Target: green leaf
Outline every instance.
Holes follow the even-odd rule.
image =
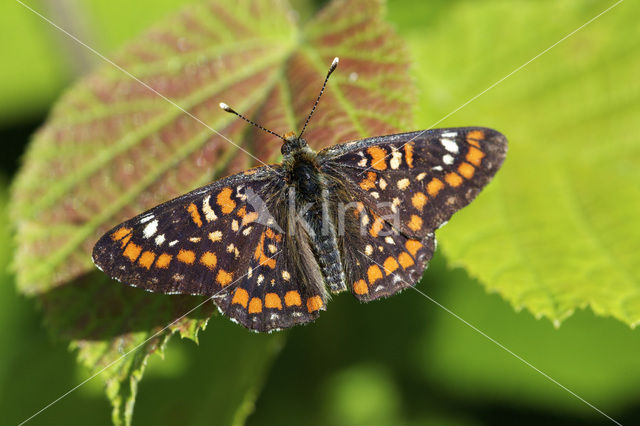
[[[579,308],[590,307],[596,314],[611,316],[633,326],[640,320],[640,267],[637,248],[640,237],[637,215],[640,210],[640,146],[636,122],[640,111],[640,55],[640,30],[635,19],[640,9],[638,3],[625,1],[451,116],[437,126],[484,125],[498,129],[507,135],[511,145],[502,171],[473,204],[454,216],[450,224],[438,233],[444,252],[452,263],[464,267],[491,292],[497,292],[519,309],[526,308],[539,317],[547,317],[558,324]],[[423,92],[419,119],[427,127],[451,112],[613,4],[578,0],[569,2],[520,2],[517,8],[501,1],[459,2],[439,10],[438,19],[430,21],[427,31],[419,17],[427,15],[428,5],[419,10],[395,7],[395,18],[403,22],[401,29],[417,59],[417,77]]]
[[[162,353],[172,333],[195,340],[215,309],[199,297],[151,294],[112,282],[94,268],[89,257],[93,245],[103,232],[125,219],[219,177],[259,164],[250,154],[264,161],[277,161],[280,151],[278,141],[217,108],[221,100],[277,133],[299,130],[311,107],[333,57],[340,56],[340,65],[305,136],[315,149],[341,141],[407,129],[411,125],[413,94],[405,48],[382,19],[382,3],[366,1],[334,1],[301,28],[295,21],[296,14],[283,0],[224,2],[220,0],[194,5],[125,46],[114,58],[114,62],[200,120],[210,129],[111,65],[105,65],[70,89],[55,106],[45,126],[36,133],[12,189],[12,220],[16,226],[18,247],[15,263],[18,290],[41,301],[48,325],[60,336],[71,341],[81,363],[104,378],[113,408],[114,424],[128,424],[131,420],[136,391],[150,353]],[[248,361],[264,367],[275,353],[262,348],[250,352],[262,362]],[[251,411],[251,394],[238,415],[239,420]]]
[[[572,391],[624,424],[637,399],[634,390],[640,377],[640,364],[636,361],[640,343],[635,332],[613,318],[599,318],[589,311],[579,311],[557,329],[547,322],[538,321],[525,311],[516,314],[498,295],[487,296],[482,288],[461,269],[446,270],[441,259],[426,273],[421,288],[442,304]],[[418,339],[410,352],[411,363],[423,378],[441,394],[457,400],[456,407],[471,404],[481,407],[489,405],[520,406],[527,410],[536,410],[587,420],[597,423],[607,420],[590,407],[478,333],[426,299],[422,299],[426,310],[435,310],[435,316],[424,313],[424,319],[429,320],[430,328]]]

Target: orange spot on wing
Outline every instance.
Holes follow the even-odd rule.
[[[195,260],[195,255],[194,251],[181,249],[178,254],[177,257],[178,260],[184,263],[191,264],[193,264]]]
[[[367,151],[372,158],[371,167],[378,170],[384,170],[387,168],[386,159],[386,154],[387,154],[385,150],[377,146],[372,146],[367,149]]]
[[[280,297],[275,293],[267,293],[265,296],[265,307],[268,308],[276,308],[280,310],[282,309],[282,303]]]
[[[409,222],[408,223],[408,227],[414,231],[418,231],[422,228],[423,222],[422,218],[416,215],[412,215]]]
[[[370,229],[369,230],[370,235],[374,237],[374,238],[378,236],[379,233],[382,229],[384,225],[384,222],[382,218],[378,216],[374,215],[373,214],[374,220],[374,221]]]
[[[247,213],[242,219],[242,226],[245,226],[255,221],[258,217],[259,216],[257,212],[249,212],[251,213]]]
[[[467,134],[466,138],[468,143],[474,146],[479,147],[480,147],[479,140],[484,140],[485,138],[484,132],[480,130],[472,130]]]
[[[473,165],[478,166],[480,165],[482,160],[485,155],[480,149],[474,147],[470,147],[466,155],[466,160],[470,163],[475,164]]]
[[[269,235],[269,231],[273,237],[274,234],[270,228],[261,234],[260,240],[254,252],[254,259],[258,261],[260,265],[265,265],[273,269],[275,268],[276,262],[275,258],[271,258],[267,256],[264,252],[264,245],[265,235]]]
[[[231,199],[230,197],[233,191],[230,187],[225,187],[218,193],[216,202],[221,209],[222,213],[227,214],[232,212],[236,206],[236,202]]]
[[[130,228],[122,227],[117,230],[111,234],[111,238],[115,241],[117,241],[122,239],[131,233],[132,229]]]
[[[388,257],[384,262],[383,266],[387,276],[388,275],[389,275],[396,270],[399,266],[397,260],[392,257]]]
[[[413,168],[413,154],[414,144],[415,143],[411,142],[404,145],[405,155],[405,159],[407,164],[409,168]]]
[[[128,234],[128,235],[121,240],[120,239],[121,247],[122,248],[124,248],[129,242],[132,236],[132,234]]]
[[[144,251],[146,252],[143,252],[138,261],[139,265],[149,270],[154,261],[156,256],[154,252],[148,251]]]
[[[169,264],[172,259],[172,256],[166,253],[164,253],[157,257],[155,266],[163,269],[167,268]]]
[[[236,214],[240,217],[243,218],[246,214],[246,207],[244,206],[238,210]]]
[[[440,180],[436,178],[433,178],[427,185],[427,191],[430,196],[433,197],[437,196],[437,195],[444,187],[444,183]]]
[[[315,312],[316,311],[322,308],[323,304],[322,300],[320,296],[314,296],[307,299],[307,308],[309,313]]]
[[[398,260],[401,266],[405,269],[411,266],[415,263],[413,259],[407,252],[403,252],[398,256]]]
[[[301,298],[299,292],[297,291],[291,290],[293,291],[288,291],[285,295],[285,305],[289,307],[290,306],[301,306]]]
[[[248,312],[250,314],[261,313],[262,311],[262,300],[254,296],[249,303]]]
[[[194,203],[190,203],[187,208],[187,209],[190,214],[193,221],[198,227],[202,227],[202,221],[200,215],[196,206]]]
[[[382,271],[378,265],[371,265],[368,269],[367,273],[369,284],[372,285],[379,279],[383,277]]]
[[[457,187],[461,185],[463,183],[463,179],[457,174],[453,172],[451,172],[446,175],[445,176],[445,180],[449,185],[453,187]]]
[[[241,305],[245,308],[247,308],[248,301],[249,295],[247,291],[245,289],[241,288],[237,288],[234,293],[234,295],[231,303],[234,304],[239,304]]]
[[[263,255],[259,261],[260,265],[265,265],[272,269],[275,269],[276,265],[276,261],[274,258],[270,258],[265,255]]]
[[[425,194],[421,192],[418,192],[412,196],[412,205],[418,210],[422,212],[424,207],[425,206],[427,202],[427,198]]]
[[[377,176],[375,172],[367,172],[367,178],[361,181],[359,185],[363,190],[367,191],[371,189],[375,188],[375,183]]]
[[[368,287],[365,281],[361,279],[361,280],[356,281],[353,286],[354,292],[359,295],[366,294],[369,292]]]
[[[471,179],[473,177],[475,169],[472,165],[466,162],[464,162],[459,165],[458,169],[458,173],[467,179]]]
[[[418,250],[423,247],[422,243],[416,240],[408,240],[405,244],[405,246],[410,253],[414,256],[415,256]]]
[[[211,252],[208,251],[203,253],[200,259],[200,263],[210,269],[212,269],[216,266],[217,262],[217,258],[215,254]]]
[[[225,271],[222,269],[220,269],[216,277],[216,281],[223,287],[231,283],[231,282],[233,278],[233,274],[230,272]]]
[[[133,262],[137,259],[140,254],[143,248],[133,243],[129,243],[126,247],[123,252],[123,256],[128,258],[131,262]]]

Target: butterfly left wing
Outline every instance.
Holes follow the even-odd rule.
[[[250,329],[262,331],[284,328],[314,320],[326,306],[326,296],[322,290],[322,279],[317,272],[318,268],[311,256],[301,257],[309,249],[307,241],[291,241],[284,235],[281,227],[284,215],[280,206],[287,205],[281,201],[283,180],[279,166],[265,166],[224,178],[154,208],[120,224],[107,233],[96,243],[93,253],[94,263],[107,274],[123,283],[155,292],[202,295],[211,297],[223,313]]]
[[[472,127],[467,128],[441,129],[370,138],[330,147],[318,153],[321,170],[340,184],[336,192],[342,194],[340,202],[351,203],[360,201],[363,207],[353,214],[358,216],[360,225],[366,227],[359,233],[352,229],[343,234],[343,257],[351,257],[350,263],[357,266],[348,272],[348,282],[355,296],[365,301],[389,295],[415,282],[432,256],[435,245],[434,231],[443,224],[458,210],[470,203],[491,179],[503,162],[507,148],[506,137],[493,129]],[[393,267],[384,268],[385,262]]]

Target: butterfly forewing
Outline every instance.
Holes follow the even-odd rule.
[[[269,167],[251,170],[252,179],[243,173],[220,180],[156,207],[119,225],[104,235],[94,247],[93,258],[95,264],[114,278],[131,285],[159,292],[193,294],[211,296],[223,290],[238,278],[250,260],[246,254],[254,250],[266,225],[254,222],[257,216],[253,207],[247,200],[247,193],[269,191],[266,184],[274,173]]]

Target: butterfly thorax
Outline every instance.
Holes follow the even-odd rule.
[[[309,201],[319,198],[322,187],[320,180],[320,173],[316,159],[317,153],[309,147],[304,139],[295,137],[287,139],[281,150],[283,157],[282,166],[285,173],[285,180],[288,185],[294,187],[299,193],[295,195]]]
[[[334,292],[345,291],[346,287],[342,265],[342,260],[339,256],[338,244],[335,225],[329,218],[327,214],[329,195],[329,186],[326,178],[320,170],[317,160],[317,153],[309,147],[304,139],[292,136],[286,140],[281,150],[283,154],[282,169],[284,173],[288,210],[295,209],[294,216],[289,212],[289,225],[289,231],[300,238],[303,232],[308,235],[315,258],[321,270],[326,285]],[[303,229],[298,227],[299,223],[303,223]]]

